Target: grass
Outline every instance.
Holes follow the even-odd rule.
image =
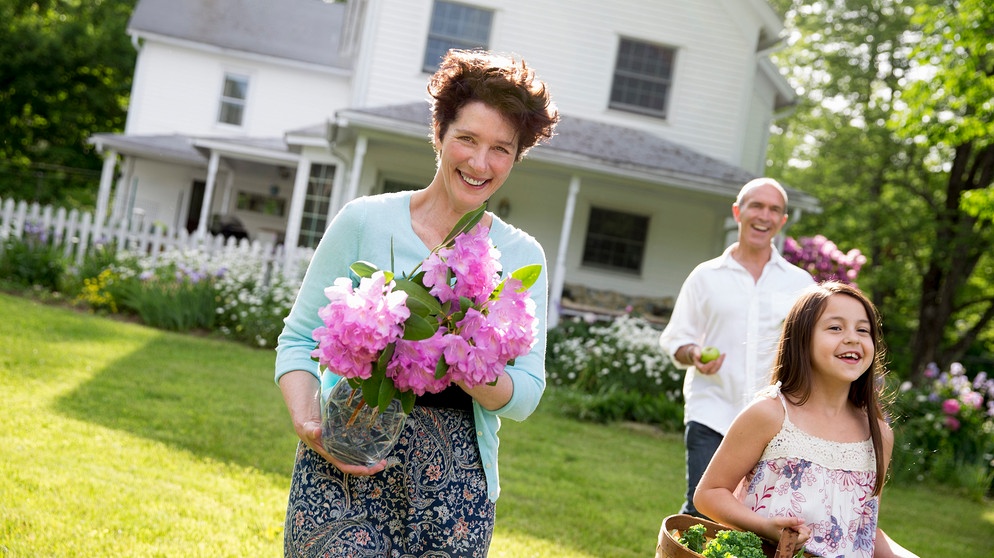
[[[280,556],[283,519],[295,438],[280,396],[271,376],[273,352],[249,349],[238,344],[165,332],[0,294],[0,495],[0,557]],[[623,424],[593,425],[567,419],[555,413],[555,392],[550,392],[539,411],[525,422],[504,421],[501,450],[502,495],[497,506],[497,524],[490,555],[497,558],[549,557],[652,557],[661,519],[678,508],[682,497],[682,442],[678,436]],[[888,487],[880,523],[891,535],[923,556],[990,557],[994,551],[994,504],[958,497],[945,489],[922,487]]]

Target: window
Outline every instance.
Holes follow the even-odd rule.
[[[313,164],[311,168],[301,221],[301,227],[298,245],[306,247],[315,248],[322,237],[328,223],[328,216],[335,172],[335,167],[328,165]]]
[[[593,207],[590,213],[582,261],[583,265],[602,268],[636,273],[640,272],[644,256],[649,219],[643,216],[617,211]]]
[[[243,122],[244,112],[248,86],[248,77],[231,74],[226,74],[221,98],[218,119],[219,123],[241,126]]]
[[[438,0],[434,5],[425,54],[423,70],[430,73],[436,70],[439,63],[449,49],[471,49],[488,47],[493,12],[474,7]]]
[[[666,117],[668,97],[672,82],[673,61],[675,56],[675,50],[670,48],[629,39],[621,39],[619,46],[609,104],[610,108],[661,117]]]
[[[260,213],[266,215],[282,217],[285,213],[286,200],[283,198],[263,195],[258,193],[243,191],[238,191],[236,201],[236,208],[240,210]]]

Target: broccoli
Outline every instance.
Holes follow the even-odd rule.
[[[706,529],[704,525],[700,524],[696,524],[689,527],[682,532],[678,541],[692,551],[700,554],[704,548],[706,540]]]
[[[748,531],[722,530],[717,533],[714,539],[708,542],[701,554],[706,558],[766,558],[762,548],[762,541],[756,534]]]

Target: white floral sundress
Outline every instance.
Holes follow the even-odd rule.
[[[766,394],[771,397],[778,396],[786,411],[782,428],[767,446],[758,464],[746,477],[737,492],[738,499],[758,513],[767,516],[802,516],[813,533],[804,548],[813,555],[835,558],[872,557],[878,517],[878,498],[872,495],[876,477],[875,453],[871,440],[849,443],[834,442],[815,437],[801,430],[790,421],[785,400],[776,388]]]

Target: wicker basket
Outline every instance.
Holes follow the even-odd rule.
[[[715,537],[718,531],[730,529],[729,527],[707,520],[684,514],[666,516],[661,526],[656,549],[655,558],[703,558],[700,554],[692,551],[678,541],[680,534],[686,529],[696,524],[703,524],[706,529],[706,537],[710,539]],[[777,547],[764,540],[763,550],[768,558],[792,558],[794,555],[797,535],[796,531],[785,530]]]

